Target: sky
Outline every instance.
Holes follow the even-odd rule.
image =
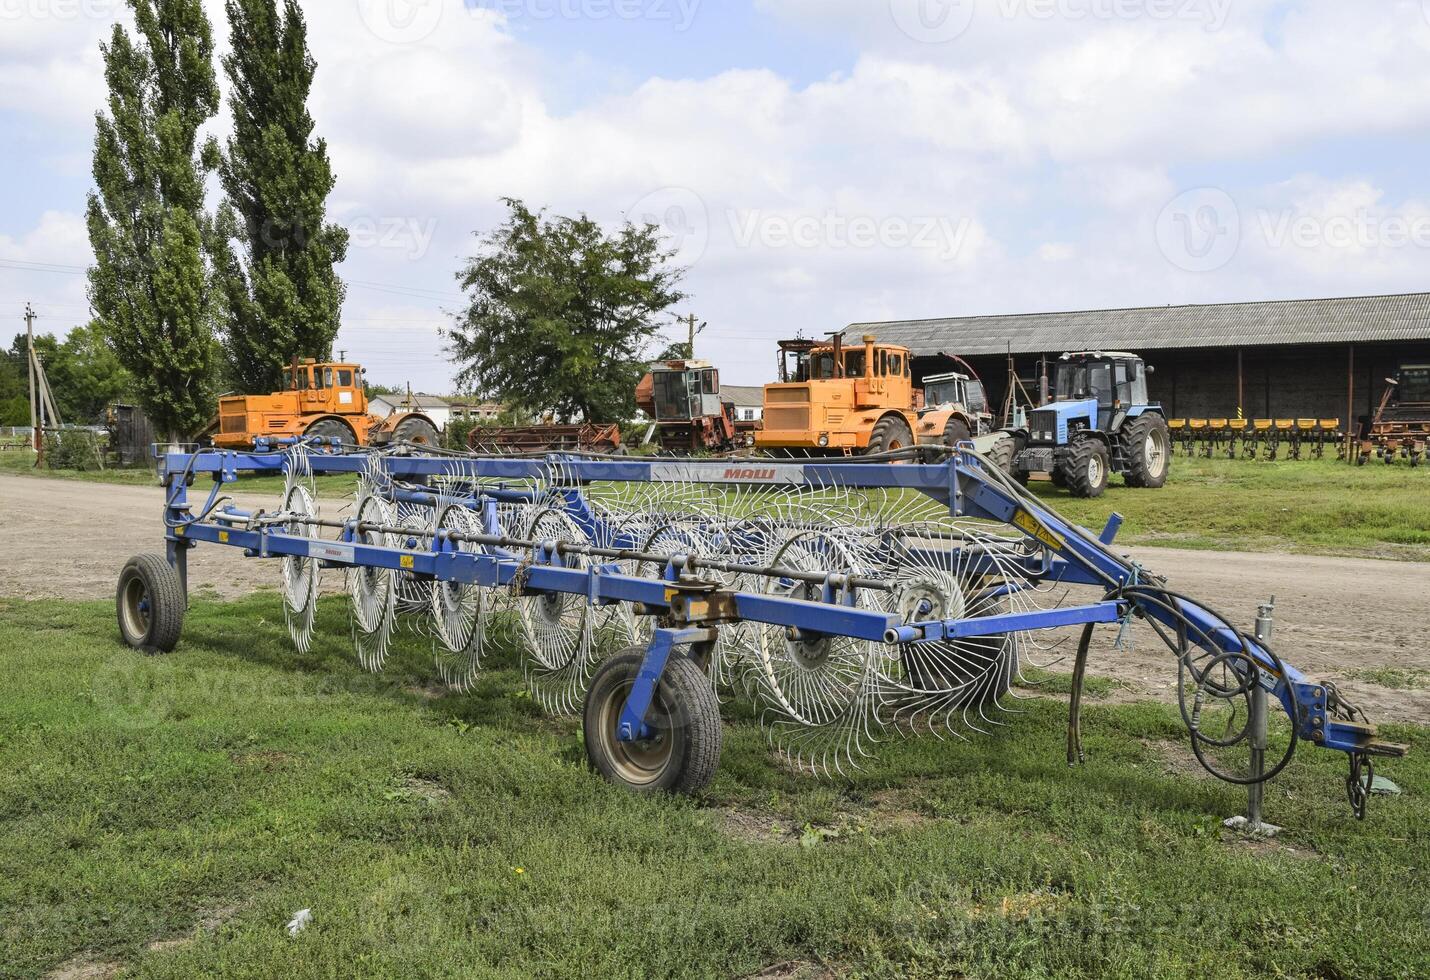
[[[318,66],[311,107],[338,178],[328,209],[353,235],[341,275],[350,286],[337,346],[367,365],[372,381],[450,393],[453,373],[439,335],[464,299],[454,276],[514,197],[557,214],[586,213],[613,228],[626,220],[660,223],[683,266],[689,299],[672,312],[706,321],[696,352],[718,364],[727,383],[760,384],[773,378],[776,340],[871,320],[1404,292],[1430,289],[1430,0],[324,0],[308,0],[309,44]],[[36,328],[60,334],[89,318],[83,271],[92,258],[83,224],[95,114],[105,98],[98,43],[129,16],[122,0],[0,0],[0,317],[19,331],[26,301],[40,313]],[[208,2],[218,40],[227,46],[222,3]]]

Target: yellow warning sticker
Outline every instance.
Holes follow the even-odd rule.
[[[1046,527],[1030,512],[1021,508],[1014,512],[1011,523],[1050,548],[1059,549],[1063,547],[1065,543],[1060,537]]]
[[[218,531],[218,539],[220,543],[227,543],[229,540],[229,532],[225,530]]]
[[[411,555],[402,555],[399,560],[401,568],[406,569],[414,569],[414,557]]]

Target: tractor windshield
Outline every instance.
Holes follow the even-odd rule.
[[[925,398],[925,405],[930,407],[957,404],[962,401],[959,390],[960,386],[958,379],[949,379],[942,381],[926,384],[924,388]]]
[[[1055,383],[1055,395],[1057,400],[1079,400],[1095,397],[1099,405],[1111,405],[1113,398],[1112,367],[1108,362],[1084,361],[1080,362],[1065,362],[1058,365]]]

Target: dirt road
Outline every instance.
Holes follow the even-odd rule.
[[[1373,717],[1430,723],[1430,673],[1421,673],[1419,687],[1395,690],[1371,683],[1357,672],[1386,667],[1430,672],[1430,648],[1423,635],[1430,622],[1430,564],[1264,553],[1257,554],[1134,548],[1129,551],[1150,570],[1167,577],[1172,588],[1198,598],[1249,627],[1259,602],[1276,595],[1275,649],[1305,672],[1339,681],[1346,693],[1373,710]],[[0,596],[100,599],[111,596],[118,571],[128,556],[145,551],[163,551],[160,488],[102,485],[0,474]],[[1113,628],[1104,629],[1090,665],[1093,672],[1121,680],[1123,697],[1172,696],[1176,676],[1172,662],[1153,633],[1141,626],[1131,652],[1112,650]],[[273,563],[243,559],[235,549],[199,547],[190,556],[190,585],[201,597],[207,588],[226,599],[278,583]],[[277,497],[238,497],[241,506],[274,506]],[[1069,661],[1052,669],[1069,670],[1073,640],[1063,645]]]

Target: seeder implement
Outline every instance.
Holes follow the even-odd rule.
[[[301,650],[311,643],[321,570],[344,572],[356,651],[365,668],[380,670],[395,626],[405,620],[431,637],[441,675],[458,689],[471,682],[499,630],[512,632],[533,696],[551,712],[582,712],[589,760],[606,778],[637,791],[697,791],[714,775],[721,737],[717,690],[751,698],[773,743],[789,763],[823,774],[848,772],[888,737],[922,731],[958,737],[1004,725],[1021,671],[1057,655],[1061,629],[1080,626],[1068,740],[1069,763],[1081,761],[1080,692],[1095,624],[1147,621],[1174,652],[1192,747],[1208,770],[1234,783],[1260,784],[1285,768],[1300,741],[1349,755],[1352,805],[1363,816],[1373,756],[1405,751],[1375,739],[1375,729],[1328,684],[1313,682],[1222,616],[1109,549],[1121,519],[1096,536],[1059,516],[966,444],[946,458],[916,449],[852,462],[642,460],[556,455],[534,460],[386,450],[342,454],[299,443],[272,451],[174,453],[163,457],[168,551],[126,565],[117,591],[121,631],[131,647],[170,651],[179,639],[187,586],[187,551],[202,543],[239,548],[249,557],[279,560],[289,629]],[[284,494],[273,512],[239,510],[221,490],[249,472],[285,475]],[[357,496],[338,519],[321,516],[313,475],[356,474]],[[1283,715],[1268,769],[1266,729],[1246,722],[1265,701],[1280,703]],[[214,485],[198,507],[188,491],[200,476]]]

